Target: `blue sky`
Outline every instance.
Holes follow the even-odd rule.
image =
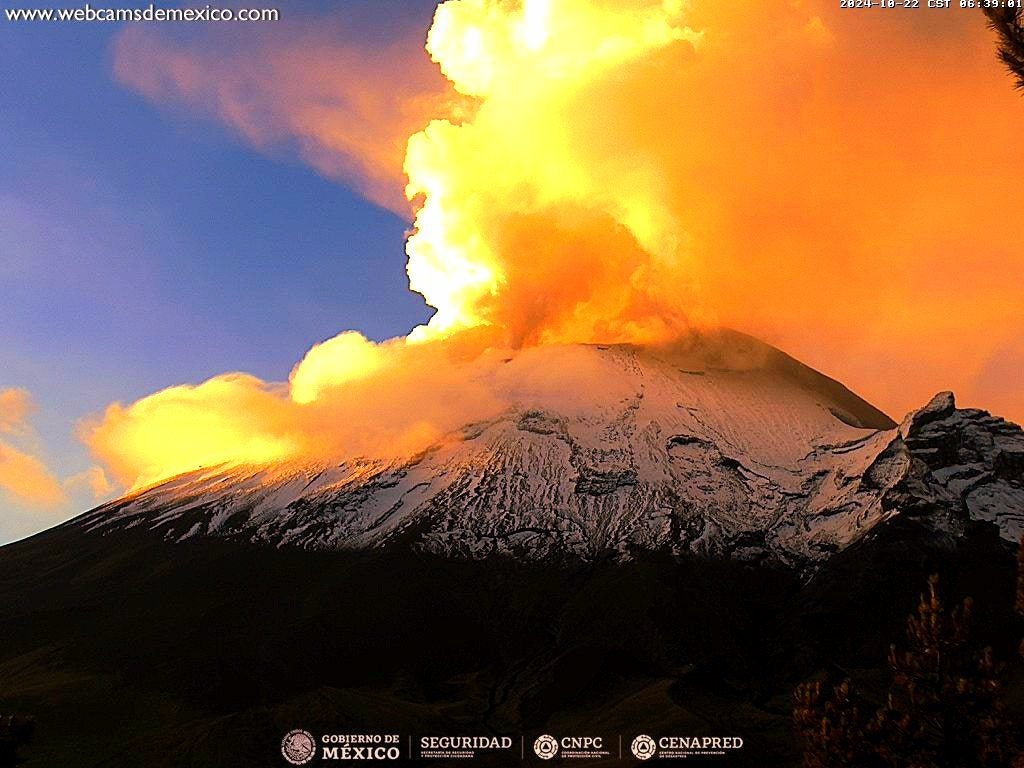
[[[430,315],[420,296],[408,292],[403,244],[407,221],[367,201],[340,182],[322,177],[284,147],[258,152],[216,121],[151,103],[117,82],[113,75],[112,41],[122,28],[114,24],[0,24],[0,68],[4,81],[0,114],[0,388],[21,387],[31,391],[36,404],[34,449],[63,478],[93,464],[74,434],[76,421],[116,400],[128,401],[171,384],[200,381],[223,371],[244,370],[270,380],[282,380],[310,345],[351,327],[376,340],[404,333]],[[433,2],[349,2],[337,24],[359,24],[381,37],[398,24],[428,26]],[[36,526],[11,508],[0,524],[0,542]],[[290,15],[323,12],[322,7],[289,2],[283,10]]]

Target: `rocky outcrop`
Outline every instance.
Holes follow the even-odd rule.
[[[948,518],[950,525],[969,520],[982,520],[995,523],[1004,538],[1016,541],[1024,532],[1024,434],[1019,426],[978,409],[956,409],[953,393],[945,392],[938,395],[924,408],[909,415],[900,426],[898,439],[912,460],[905,478],[887,493],[887,502],[891,506],[930,512]]]

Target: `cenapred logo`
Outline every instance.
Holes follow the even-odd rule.
[[[536,755],[542,759],[547,760],[554,758],[557,754],[559,749],[557,740],[553,736],[545,734],[537,738],[534,743],[533,747]]]
[[[645,734],[640,734],[633,739],[630,745],[633,756],[644,761],[654,758],[658,760],[675,760],[695,757],[710,758],[724,756],[732,752],[743,748],[743,738],[736,736],[725,737],[719,736],[661,736],[655,737]]]
[[[656,754],[657,748],[655,740],[647,734],[641,734],[634,739],[631,744],[631,750],[634,756],[641,760],[647,760],[651,758]]]
[[[316,749],[316,744],[312,734],[302,729],[294,729],[286,734],[281,744],[281,752],[286,761],[293,765],[304,765],[313,759]]]

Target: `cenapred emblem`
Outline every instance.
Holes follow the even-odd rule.
[[[545,760],[551,759],[557,755],[558,749],[558,745],[557,741],[553,736],[545,734],[537,738],[534,744],[534,750],[538,757]]]
[[[645,734],[641,734],[634,739],[631,744],[631,750],[635,757],[641,760],[646,760],[652,758],[656,752],[656,743],[653,738]]]
[[[283,756],[291,765],[303,765],[311,761],[315,754],[316,747],[313,735],[307,731],[300,729],[296,729],[287,733],[282,741],[281,750]]]

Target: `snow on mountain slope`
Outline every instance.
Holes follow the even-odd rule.
[[[671,348],[647,349],[630,346],[535,347],[493,364],[491,383],[511,407],[492,421],[472,424],[414,457],[208,469],[187,474],[87,513],[69,524],[93,530],[142,527],[174,540],[210,535],[281,546],[346,549],[410,545],[452,555],[475,557],[498,551],[525,558],[625,556],[638,547],[797,563],[821,558],[844,547],[893,514],[914,514],[952,534],[971,518],[997,522],[1006,538],[1018,537],[1024,528],[1024,435],[1018,427],[981,411],[956,409],[951,394],[941,394],[898,426],[847,389],[769,346],[737,333],[696,336]]]

